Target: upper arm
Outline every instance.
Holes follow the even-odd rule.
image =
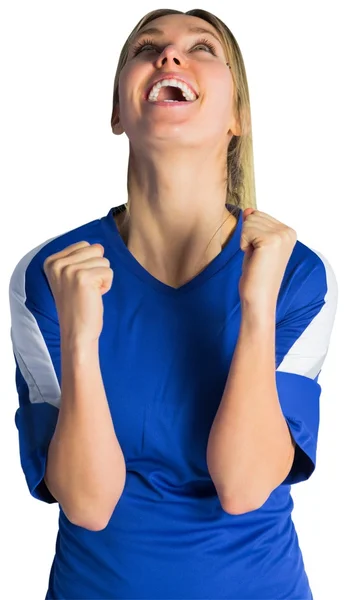
[[[282,484],[293,484],[308,479],[315,469],[319,422],[319,408],[321,389],[318,380],[328,349],[336,312],[338,291],[336,279],[333,270],[325,257],[316,252],[322,260],[312,270],[296,295],[290,309],[285,316],[276,326],[276,386],[281,407],[295,445],[294,459],[290,471]]]
[[[57,502],[48,489],[44,480],[48,448],[54,432],[58,418],[60,402],[60,328],[53,297],[43,270],[43,258],[38,259],[38,248],[33,250],[20,260],[11,276],[9,292],[11,319],[11,337],[15,366],[15,379],[18,396],[18,407],[15,414],[15,423],[18,430],[21,465],[31,494],[36,498],[49,503]]]

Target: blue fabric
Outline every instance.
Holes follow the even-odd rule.
[[[148,599],[309,600],[312,595],[292,517],[291,485],[308,479],[315,468],[319,417],[320,386],[317,381],[318,374],[282,371],[297,339],[300,348],[308,348],[313,339],[301,344],[302,335],[325,306],[327,285],[325,265],[316,253],[298,241],[290,258],[278,297],[276,320],[276,383],[283,414],[297,445],[295,459],[289,474],[260,509],[240,515],[230,515],[223,510],[207,468],[206,450],[209,433],[222,396],[238,336],[241,317],[238,285],[244,253],[239,249],[243,213],[239,211],[237,228],[220,254],[196,277],[178,289],[166,285],[147,272],[125,246],[114,222],[114,208],[107,215],[46,242],[17,268],[17,284],[23,276],[23,300],[17,292],[12,318],[26,320],[27,327],[15,328],[13,337],[16,354],[16,379],[19,401],[16,420],[19,436],[21,462],[30,493],[43,502],[56,503],[43,482],[48,448],[59,414],[58,390],[61,383],[58,320],[49,286],[43,272],[43,263],[46,257],[80,240],[102,244],[114,274],[111,290],[103,296],[104,324],[99,343],[100,363],[106,393],[116,433],[125,457],[127,472],[125,488],[106,528],[100,531],[91,531],[71,523],[59,506],[59,528],[46,599]],[[290,364],[300,365],[300,355],[295,355]]]

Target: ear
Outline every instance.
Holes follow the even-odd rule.
[[[240,136],[241,134],[241,128],[239,122],[234,118],[233,117],[229,125],[228,134],[231,134],[231,137],[236,136]]]
[[[123,127],[122,127],[119,114],[119,104],[117,104],[114,109],[112,116],[111,123],[112,130],[115,135],[121,135],[124,131]]]
[[[232,135],[239,136],[241,135],[241,125],[240,120],[235,117],[235,115],[233,115],[230,123],[228,133],[231,133]],[[246,135],[250,133],[250,119],[249,114],[245,113],[244,113],[246,117],[244,124],[244,135]]]

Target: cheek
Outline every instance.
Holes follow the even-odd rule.
[[[127,97],[131,88],[131,74],[127,68],[125,66],[121,72],[119,80],[119,93],[120,105],[124,105],[127,99]]]
[[[219,82],[215,85],[211,87],[205,97],[204,101],[206,110],[208,111],[214,121],[218,121],[222,125],[224,118],[228,118],[230,116],[232,109],[232,105],[231,90],[228,90],[228,87],[224,85]]]
[[[136,80],[138,81],[138,76],[136,76],[136,70],[127,63],[123,68],[120,74],[119,81],[119,98],[124,102],[131,96],[132,92],[135,88]]]
[[[224,68],[222,69],[215,69],[208,74],[207,78],[208,84],[206,92],[206,101],[215,107],[218,107],[218,111],[224,112],[226,110],[230,110],[232,105],[233,83],[230,74],[225,72]]]
[[[133,67],[129,67],[126,65],[121,72],[119,80],[119,92],[120,112],[125,124],[125,121],[129,123],[136,121],[138,117],[138,112],[140,109],[139,104],[141,101],[141,95],[144,90],[145,83],[143,83],[143,91],[139,86],[139,81],[146,82],[146,76],[142,71],[140,72]],[[150,75],[147,76],[149,79]]]

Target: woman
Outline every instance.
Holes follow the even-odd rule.
[[[127,203],[98,219],[41,244],[21,259],[13,273],[10,286],[13,343],[19,404],[16,414],[22,465],[31,495],[44,502],[59,503],[59,530],[46,598],[88,599],[311,599],[312,595],[292,518],[291,485],[308,479],[315,470],[320,390],[318,378],[328,347],[336,309],[337,283],[327,259],[297,240],[295,230],[255,208],[250,110],[247,81],[241,53],[233,35],[219,19],[206,11],[159,10],[149,13],[138,23],[122,49],[115,80],[112,129],[117,136],[125,132],[130,142]]]

